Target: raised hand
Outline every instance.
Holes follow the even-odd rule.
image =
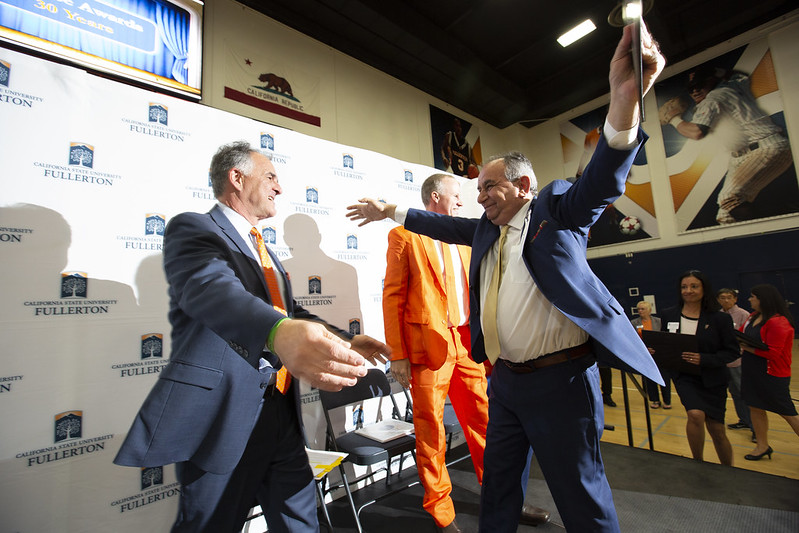
[[[362,198],[357,201],[360,203],[347,206],[348,211],[346,215],[350,220],[354,222],[361,220],[363,221],[357,225],[360,227],[374,221],[378,221],[387,218],[393,218],[396,207],[394,204],[388,204],[369,198]]]

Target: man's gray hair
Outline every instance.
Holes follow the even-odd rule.
[[[215,198],[219,198],[224,193],[228,179],[228,175],[231,169],[238,168],[242,173],[247,174],[251,173],[253,168],[252,153],[256,152],[247,141],[236,141],[220,147],[212,158],[210,168],[210,180]]]
[[[537,180],[532,167],[530,160],[520,152],[512,151],[504,154],[493,156],[487,161],[490,162],[498,160],[502,160],[505,167],[505,176],[509,181],[514,182],[518,181],[521,176],[528,176],[530,179],[530,191],[532,195],[537,195],[538,191],[537,184]]]
[[[423,182],[421,189],[421,195],[422,201],[425,207],[429,206],[431,199],[432,192],[442,193],[443,188],[442,181],[449,178],[453,178],[449,174],[438,173],[430,176]]]

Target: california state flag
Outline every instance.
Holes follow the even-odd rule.
[[[227,58],[225,72],[224,97],[273,113],[317,126],[321,126],[320,107],[320,78],[309,75],[294,67],[268,57],[264,54],[227,44]]]

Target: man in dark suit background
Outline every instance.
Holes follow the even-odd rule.
[[[175,216],[167,226],[164,239],[164,267],[169,287],[173,353],[139,412],[114,462],[120,465],[146,467],[175,463],[182,494],[173,532],[235,532],[241,530],[249,509],[257,501],[264,511],[270,532],[318,532],[314,479],[305,453],[297,378],[328,391],[352,385],[366,373],[365,360],[385,363],[389,347],[365,335],[353,336],[325,324],[293,301],[290,282],[278,258],[259,243],[260,221],[276,214],[275,199],[282,191],[272,162],[244,141],[220,147],[211,162],[211,181],[218,204],[207,214],[185,213]],[[287,390],[282,390],[281,367],[288,369]],[[266,271],[271,265],[277,285],[269,286]]]
[[[610,109],[595,154],[581,178],[574,183],[558,179],[536,195],[537,184],[529,160],[517,151],[491,160],[478,175],[478,199],[485,212],[481,219],[456,218],[412,209],[406,211],[367,198],[349,208],[348,217],[366,223],[391,216],[407,229],[446,242],[472,245],[470,293],[472,356],[478,363],[488,358],[493,364],[480,512],[481,533],[515,532],[526,487],[518,482],[526,461],[528,449],[532,446],[567,530],[619,532],[618,520],[598,447],[605,421],[596,362],[635,371],[661,383],[657,367],[618,303],[590,269],[586,261],[587,233],[607,205],[624,193],[626,179],[636,153],[646,137],[638,129],[638,97],[631,55],[632,26],[627,26],[610,64]],[[643,87],[648,90],[666,63],[646,29],[642,27]]]

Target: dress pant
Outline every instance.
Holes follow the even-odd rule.
[[[741,396],[741,385],[742,365],[735,367],[727,367],[728,385],[729,392],[733,399],[734,407],[740,421],[744,423],[750,428],[752,428],[749,406],[743,400]]]
[[[449,350],[446,362],[438,370],[430,370],[426,365],[411,364],[412,382],[413,416],[416,438],[417,469],[424,491],[423,508],[432,515],[438,526],[443,527],[451,523],[455,516],[455,510],[450,494],[452,489],[451,482],[445,463],[446,435],[443,424],[444,405],[448,394],[462,429],[471,454],[478,482],[482,482],[485,435],[488,418],[488,407],[486,393],[487,384],[483,365],[475,363],[471,358],[467,347],[470,341],[469,326],[449,329]]]
[[[607,481],[600,452],[600,441],[604,427],[604,411],[597,367],[593,357],[589,355],[524,374],[514,372],[499,360],[494,367],[489,405],[489,420],[484,461],[485,468],[482,488],[479,527],[481,533],[509,533],[516,532],[527,483],[518,483],[531,445],[567,531],[618,533],[619,526],[610,488]]]
[[[650,402],[659,401],[666,405],[671,405],[671,385],[672,377],[670,372],[662,369],[660,369],[661,375],[664,381],[664,386],[659,386],[656,382],[644,377],[644,380],[647,392]]]
[[[602,392],[604,398],[611,398],[613,390],[612,377],[612,369],[609,367],[599,367],[600,381],[601,388]]]
[[[233,471],[224,475],[205,472],[191,462],[176,463],[177,480],[181,483],[181,493],[177,518],[172,529],[172,533],[235,533],[241,530],[249,510],[257,503],[261,505],[270,533],[315,533],[319,531],[316,507],[316,493],[313,476],[304,447],[304,441],[297,418],[294,396],[290,389],[286,395],[275,392],[262,400],[259,416],[242,457]]]

